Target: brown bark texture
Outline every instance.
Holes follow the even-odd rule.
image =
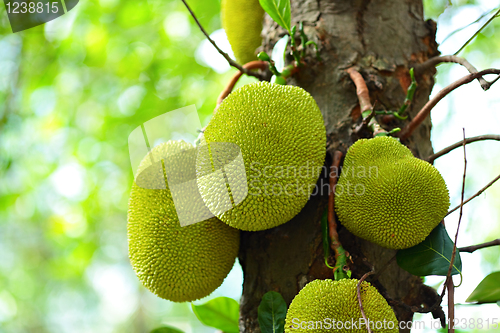
[[[350,145],[360,137],[353,133],[353,126],[360,123],[360,111],[355,87],[346,72],[347,67],[355,66],[363,76],[369,88],[371,100],[377,110],[396,110],[402,105],[410,80],[408,68],[438,54],[435,39],[435,22],[424,21],[422,0],[292,0],[292,25],[303,20],[308,38],[317,42],[321,52],[322,62],[315,61],[312,49],[308,53],[305,66],[287,82],[302,87],[312,95],[322,111],[327,131],[327,155],[325,166],[331,163],[331,155],[336,149],[345,153]],[[257,310],[263,294],[271,290],[280,292],[288,305],[305,284],[315,279],[333,278],[332,270],[327,268],[323,261],[320,220],[326,206],[328,191],[326,174],[322,173],[318,185],[319,192],[312,196],[302,211],[288,223],[273,229],[257,232],[242,232],[239,258],[244,274],[243,292],[240,311],[240,331],[247,333],[260,333],[257,317]],[[434,290],[423,285],[420,279],[399,268],[393,258],[396,252],[355,237],[339,224],[339,239],[352,258],[351,269],[354,277],[359,278],[373,267],[376,273],[383,268],[380,274],[373,275],[367,279],[387,298],[404,302],[412,306],[433,305],[437,296]],[[413,103],[410,107],[408,120],[402,121],[382,117],[378,119],[385,128],[403,127],[427,101],[433,85],[433,72],[417,77],[418,86]],[[405,144],[412,150],[415,156],[425,158],[432,154],[430,139],[431,122],[428,118]],[[286,32],[266,15],[262,35],[264,39],[262,49],[270,53],[277,40]],[[406,308],[393,302],[393,307],[399,320],[411,320],[414,314]]]

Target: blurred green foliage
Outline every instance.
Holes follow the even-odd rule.
[[[140,286],[129,264],[126,233],[126,214],[129,188],[133,179],[126,140],[131,131],[143,122],[168,111],[193,104],[197,106],[202,122],[206,123],[215,106],[217,97],[231,73],[221,75],[195,61],[195,52],[204,38],[180,1],[82,0],[72,11],[53,22],[14,34],[10,31],[4,6],[0,7],[0,332],[146,332],[166,321],[181,322],[196,320],[188,305],[161,305]],[[218,0],[192,0],[190,4],[209,33],[220,28],[219,12],[220,5]]]
[[[0,4],[0,332],[144,332],[169,323],[187,332],[206,332],[187,304],[176,304],[158,299],[143,288],[129,265],[126,230],[127,199],[132,179],[127,143],[128,134],[142,122],[171,110],[193,104],[197,106],[204,126],[215,107],[217,97],[234,70],[220,74],[200,64],[194,55],[204,38],[180,1],[166,0],[82,0],[68,14],[46,24],[15,34],[11,32],[4,6]],[[493,31],[499,31],[499,19],[464,51],[478,60],[476,66],[481,67],[490,60],[485,55],[499,50],[499,38],[492,39]],[[220,29],[219,0],[189,0],[190,5],[208,32]],[[445,10],[448,1],[426,1],[426,16],[435,18]],[[498,251],[491,249],[488,261],[498,261]],[[460,5],[475,5],[470,1],[460,1]]]

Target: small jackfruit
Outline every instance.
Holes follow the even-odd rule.
[[[326,134],[322,115],[316,103],[309,93],[299,87],[278,85],[264,82],[246,85],[231,93],[219,107],[204,132],[203,140],[211,150],[211,159],[201,163],[199,158],[197,165],[198,184],[202,198],[212,213],[224,222],[235,228],[250,231],[265,230],[287,222],[303,209],[313,190],[324,163],[326,151]],[[220,163],[222,159],[232,160],[238,151],[217,152],[217,143],[232,143],[240,150],[244,164]],[[211,176],[215,161],[225,166],[225,176],[229,185],[227,190],[224,183]],[[230,209],[224,206],[222,196],[228,189],[234,206]]]
[[[197,223],[182,227],[179,222],[177,211],[187,205],[191,221],[200,221],[206,217],[206,209],[200,196],[193,195],[193,191],[182,192],[184,187],[183,182],[195,179],[196,149],[184,141],[170,141],[156,146],[142,161],[138,169],[138,173],[130,194],[128,213],[128,236],[130,261],[138,277],[145,287],[158,296],[176,302],[192,301],[206,296],[219,287],[233,266],[239,247],[239,230],[230,227],[214,217]],[[176,186],[176,206],[169,186]],[[164,181],[168,178],[168,183]]]
[[[368,324],[374,333],[398,332],[398,323],[394,312],[380,293],[367,282],[362,282],[360,286],[360,293],[366,320],[362,317],[357,296],[357,279],[343,279],[338,281],[330,280],[315,280],[309,283],[295,296],[286,314],[285,333],[318,333],[325,332],[356,333],[367,332]]]
[[[444,180],[436,168],[427,162],[414,157],[409,149],[400,143],[397,139],[390,137],[376,137],[372,139],[362,139],[355,142],[347,152],[340,178],[335,190],[335,208],[342,225],[355,235],[384,247],[394,249],[402,249],[411,247],[423,241],[440,222],[447,213],[449,206],[449,194]]]
[[[244,64],[257,59],[255,50],[260,46],[262,41],[261,34],[263,17],[264,11],[260,5],[259,0],[222,0],[221,5],[221,15],[222,25],[226,33],[227,37],[237,61],[241,64]]]

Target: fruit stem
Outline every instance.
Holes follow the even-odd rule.
[[[216,110],[218,107],[227,96],[231,93],[239,79],[242,76],[243,72],[239,71],[231,78],[231,79],[226,86],[219,96],[217,100],[217,103]],[[249,70],[258,69],[265,70],[267,67],[267,63],[263,61],[252,61],[242,66],[246,69]]]
[[[334,274],[335,280],[338,280],[350,277],[350,271],[343,270],[347,263],[348,252],[342,247],[337,230],[337,225],[334,212],[335,200],[335,189],[337,182],[337,178],[340,167],[341,160],[343,156],[342,152],[337,150],[334,153],[332,165],[330,166],[329,183],[330,191],[329,195],[327,219],[328,221],[328,226],[330,241],[330,247],[335,253],[335,261]]]
[[[194,13],[185,0],[182,1],[195,21],[201,31],[205,36],[210,43],[215,47],[219,54],[221,54],[229,64],[231,66],[236,68],[240,71],[246,74],[246,75],[253,76],[262,81],[263,79],[262,75],[257,72],[252,72],[251,70],[247,69],[239,64],[233,60],[231,58],[227,53],[220,49],[213,39],[211,39],[209,35],[205,30],[199,21]]]

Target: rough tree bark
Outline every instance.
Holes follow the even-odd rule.
[[[311,56],[307,65],[291,79],[291,84],[301,86],[315,98],[324,116],[328,138],[327,166],[331,162],[330,154],[336,150],[344,152],[357,139],[352,130],[353,124],[359,123],[360,112],[354,85],[345,70],[352,66],[357,66],[367,83],[372,101],[378,109],[395,110],[403,103],[410,80],[408,73],[409,67],[438,54],[435,39],[435,22],[423,20],[423,6],[421,0],[292,0],[292,23],[304,21],[306,34],[320,46],[322,63],[315,62]],[[263,295],[271,290],[280,292],[288,304],[305,284],[315,279],[333,278],[333,272],[323,264],[320,223],[321,215],[325,208],[328,192],[326,177],[323,173],[318,185],[322,191],[312,196],[305,208],[291,221],[279,227],[259,232],[242,232],[239,258],[244,274],[244,281],[240,315],[240,331],[247,333],[260,332],[257,319],[257,308]],[[421,279],[401,270],[393,260],[376,279],[368,278],[387,298],[401,300],[410,305],[431,306],[436,298],[435,292],[422,284]],[[353,276],[359,278],[373,266],[377,272],[394,256],[395,251],[383,248],[355,237],[340,225],[339,230],[340,240],[353,259],[352,270]],[[429,118],[406,143],[417,157],[424,158],[433,153],[430,138],[431,123]],[[409,111],[409,120],[427,102],[433,83],[432,72],[417,78],[418,86],[414,101]],[[263,32],[263,49],[269,52],[285,31],[266,16]],[[394,309],[399,320],[412,320],[413,313],[397,304]],[[402,127],[408,120],[401,122],[392,120],[384,125],[390,128],[397,126]]]

